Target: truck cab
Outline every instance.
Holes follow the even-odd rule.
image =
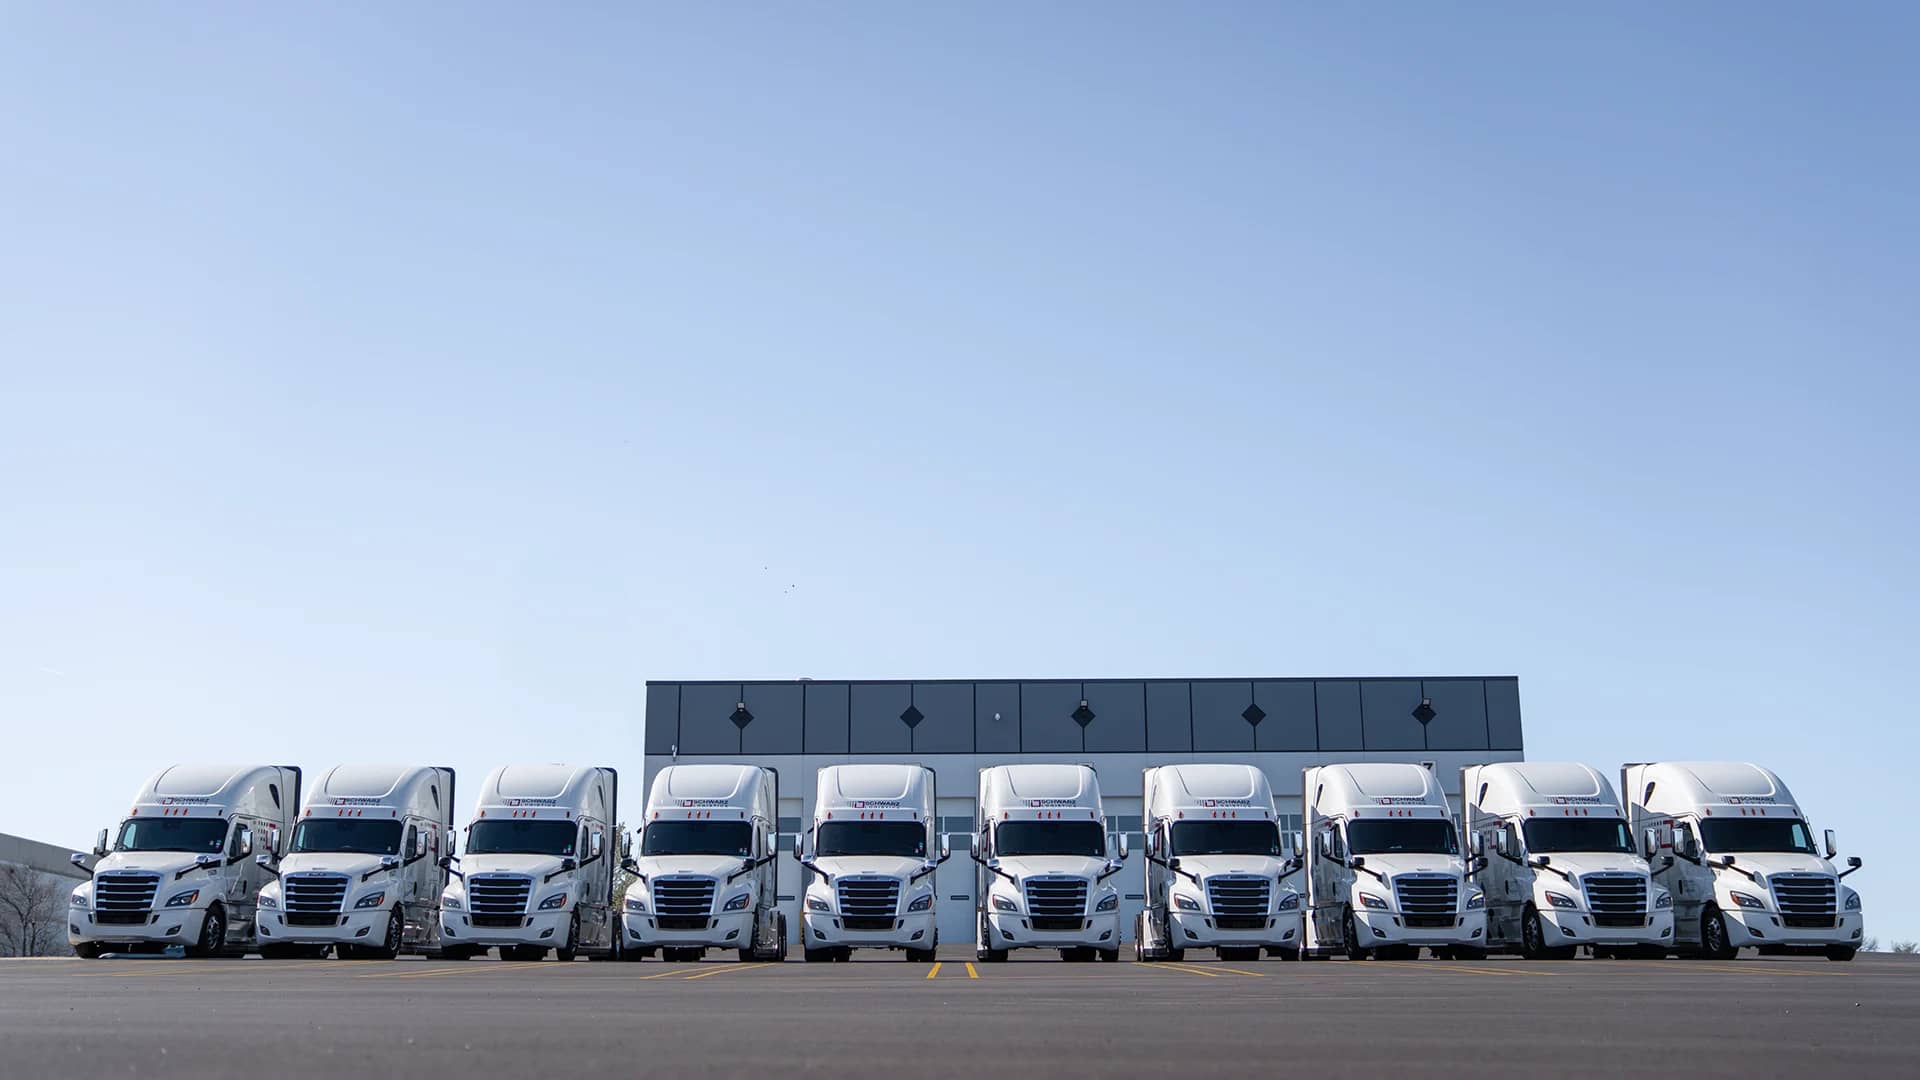
[[[1022,764],[990,767],[980,771],[973,859],[976,863],[976,955],[981,961],[1005,961],[1011,949],[1058,949],[1063,960],[1118,960],[1121,938],[1119,907],[1122,896],[1111,880],[1123,867],[1127,847],[1124,835],[1118,839],[1118,857],[1110,856],[1107,826],[1096,772],[1088,765]]]
[[[634,877],[623,902],[624,949],[631,960],[659,953],[668,961],[697,961],[711,948],[734,950],[741,960],[781,960],[785,953],[786,919],[777,907],[777,838],[778,774],[772,769],[746,765],[697,764],[667,766],[656,775],[648,793],[638,856],[622,864]]]
[[[271,856],[283,844],[301,795],[301,770],[290,765],[172,765],[150,778],[135,797],[128,815],[114,831],[102,830],[95,844],[91,879],[72,890],[68,940],[80,957],[93,958],[112,952],[159,953],[174,945],[195,956],[239,955],[258,947],[256,895],[271,873],[255,861],[256,855]],[[85,867],[79,854],[72,861]]]
[[[277,877],[259,892],[262,952],[295,957],[323,957],[331,950],[344,959],[393,959],[405,951],[434,953],[440,945],[440,900],[448,879],[438,860],[450,843],[455,775],[450,767],[385,765],[341,766],[329,770],[313,787],[293,829],[286,856],[276,865]]]
[[[1815,952],[1837,961],[1851,961],[1863,942],[1864,925],[1860,895],[1841,881],[1861,866],[1859,857],[1849,857],[1847,870],[1835,871],[1837,843],[1832,829],[1824,834],[1824,858],[1805,815],[1777,775],[1759,765],[1737,762],[1628,763],[1621,771],[1633,827],[1651,831],[1669,857],[1655,866],[1655,881],[1672,893],[1675,949],[1683,953],[1721,959],[1733,958],[1742,947],[1754,947],[1764,954]]]
[[[1600,772],[1580,763],[1512,762],[1463,768],[1463,819],[1473,847],[1486,853],[1488,867],[1476,877],[1487,897],[1487,948],[1539,959],[1570,959],[1581,946],[1590,947],[1596,957],[1664,956],[1673,943],[1672,893],[1654,882],[1648,856],[1658,857],[1646,836],[1637,841],[1610,783]]]
[[[1301,865],[1291,854],[1296,843],[1280,830],[1269,781],[1258,767],[1235,764],[1182,764],[1147,768],[1143,777],[1146,834],[1145,907],[1135,920],[1135,954],[1140,961],[1181,960],[1187,948],[1212,948],[1222,960],[1256,960],[1264,948],[1270,956],[1295,959],[1301,943],[1301,894],[1286,881]]]
[[[1412,763],[1362,763],[1309,767],[1303,777],[1309,844],[1306,852],[1308,873],[1307,958],[1341,953],[1350,959],[1417,958],[1423,946],[1443,956],[1476,956],[1485,949],[1485,894],[1469,877],[1480,861],[1469,862],[1433,770]]]
[[[445,853],[440,862],[453,879],[442,893],[440,909],[441,956],[464,960],[498,946],[504,959],[539,960],[550,951],[562,962],[581,956],[615,957],[622,941],[613,904],[614,873],[621,846],[616,816],[619,774],[612,768],[557,765],[519,765],[496,768],[484,783],[467,830],[464,855]]]
[[[795,854],[809,880],[803,891],[802,953],[807,961],[847,960],[859,948],[903,950],[908,961],[933,961],[937,948],[935,871],[950,855],[938,833],[934,770],[918,764],[860,764],[822,767],[817,774],[815,806],[807,830],[795,837]]]

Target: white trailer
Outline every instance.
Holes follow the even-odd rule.
[[[448,878],[438,859],[450,846],[455,777],[450,767],[385,765],[339,766],[328,771],[312,788],[293,831],[287,853],[278,865],[278,878],[259,892],[262,949],[282,955],[319,957],[331,950],[346,959],[393,959],[404,951],[430,953],[439,949],[439,904]]]
[[[902,949],[909,961],[932,961],[938,944],[934,871],[949,858],[948,844],[939,836],[934,771],[919,764],[859,764],[823,767],[817,773],[814,811],[806,831],[795,836],[795,855],[809,880],[803,889],[802,944],[807,961],[848,960],[854,948]]]
[[[551,950],[559,961],[570,961],[583,954],[595,958],[617,957],[622,937],[613,903],[615,869],[622,845],[617,819],[618,773],[612,768],[557,765],[521,765],[496,768],[485,780],[467,830],[464,855],[453,854],[451,842],[440,863],[454,879],[442,894],[440,916],[441,956],[464,960],[498,946],[504,959],[539,960]]]
[[[1476,877],[1487,897],[1487,945],[1490,950],[1516,952],[1533,959],[1569,959],[1584,945],[1597,957],[1664,956],[1673,943],[1672,895],[1653,881],[1648,858],[1658,856],[1645,835],[1638,841],[1608,780],[1595,769],[1580,763],[1513,762],[1465,767],[1462,771],[1462,818],[1473,849],[1486,852],[1490,865]]]
[[[1086,765],[1024,764],[988,767],[980,771],[973,859],[976,863],[976,955],[982,961],[1005,961],[1011,949],[1058,949],[1065,960],[1118,960],[1121,941],[1120,892],[1109,880],[1123,868],[1127,845],[1123,834],[1118,840],[1118,857],[1110,857],[1107,827],[1096,772]]]
[[[1764,954],[1815,952],[1837,961],[1851,960],[1862,945],[1864,926],[1860,895],[1840,881],[1861,866],[1859,857],[1849,857],[1847,870],[1835,872],[1837,845],[1833,830],[1825,832],[1823,858],[1804,814],[1777,775],[1755,764],[1736,762],[1666,762],[1629,764],[1622,768],[1622,783],[1634,829],[1651,830],[1670,857],[1655,866],[1655,881],[1672,892],[1675,951],[1720,959],[1731,958],[1743,947],[1754,947]]]
[[[1351,958],[1416,958],[1423,946],[1443,956],[1475,956],[1485,948],[1485,893],[1472,882],[1469,871],[1483,865],[1481,859],[1468,863],[1436,775],[1426,766],[1407,763],[1360,763],[1308,767],[1303,774],[1303,798],[1309,838],[1307,849],[1308,911],[1304,957],[1315,958],[1338,953]]]
[[[658,951],[668,961],[698,961],[709,948],[735,950],[740,960],[784,958],[787,920],[778,909],[777,868],[778,774],[772,769],[746,765],[696,764],[668,766],[656,775],[648,794],[638,856],[622,864],[636,877],[626,893],[623,916],[625,957],[636,960]]]
[[[136,795],[129,813],[112,836],[102,829],[95,843],[92,879],[72,890],[68,939],[79,956],[92,958],[114,951],[157,953],[177,944],[195,956],[238,955],[256,948],[256,895],[269,874],[252,859],[255,853],[277,852],[301,798],[301,769],[288,765],[173,765],[152,776]]]
[[[1135,952],[1137,960],[1181,960],[1188,948],[1212,948],[1222,960],[1256,960],[1262,952],[1288,960],[1297,958],[1301,942],[1301,894],[1286,881],[1301,865],[1291,852],[1298,845],[1280,830],[1270,784],[1261,769],[1244,764],[1180,764],[1146,768],[1143,776],[1146,840],[1145,907],[1135,920]]]

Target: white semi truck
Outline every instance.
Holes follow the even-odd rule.
[[[551,950],[559,961],[570,961],[583,954],[595,958],[617,957],[622,937],[613,903],[615,870],[622,846],[617,820],[618,774],[613,768],[557,765],[521,765],[496,768],[485,780],[467,830],[464,855],[453,854],[451,842],[439,861],[453,878],[441,896],[440,910],[441,956],[464,960],[498,946],[504,960],[539,960]]]
[[[278,954],[319,957],[332,950],[343,959],[391,959],[406,951],[432,953],[439,949],[439,905],[448,877],[438,861],[450,844],[455,777],[451,767],[343,764],[330,770],[313,785],[293,831],[286,855],[277,864],[278,877],[259,892],[261,943]]]
[[[1485,950],[1485,894],[1470,878],[1483,862],[1467,858],[1450,815],[1446,797],[1431,769],[1412,763],[1361,763],[1308,767],[1303,774],[1303,797],[1309,840],[1307,848],[1308,911],[1304,957],[1314,958],[1339,953],[1351,959],[1417,957],[1422,946],[1452,957],[1476,955]]]
[[[1280,830],[1270,784],[1261,769],[1244,764],[1180,764],[1146,768],[1143,779],[1146,839],[1145,906],[1135,922],[1135,959],[1180,961],[1188,948],[1212,948],[1222,960],[1258,959],[1262,949],[1283,959],[1296,959],[1301,941],[1301,895],[1286,881],[1301,865],[1290,853],[1296,844]]]
[[[301,770],[290,765],[173,765],[155,774],[140,790],[109,844],[109,832],[102,829],[95,845],[92,879],[72,890],[68,939],[79,956],[93,958],[111,952],[159,953],[175,945],[196,956],[244,953],[256,948],[256,895],[269,874],[254,861],[254,853],[271,854],[283,842],[301,798]]]
[[[623,902],[624,950],[629,960],[650,956],[657,950],[668,961],[697,961],[711,948],[735,950],[740,960],[777,960],[785,957],[786,919],[778,909],[777,868],[778,774],[772,769],[747,765],[698,764],[667,766],[655,776],[648,794],[638,856],[622,864],[634,877]]]
[[[1673,894],[1675,951],[1721,959],[1732,958],[1741,947],[1754,947],[1764,954],[1815,952],[1837,961],[1851,960],[1862,945],[1864,928],[1860,895],[1840,881],[1861,866],[1859,857],[1849,857],[1847,870],[1835,871],[1836,841],[1832,830],[1825,832],[1823,858],[1804,814],[1777,775],[1757,765],[1738,762],[1668,762],[1625,765],[1621,779],[1634,829],[1652,829],[1670,856],[1655,867],[1655,881]]]
[[[1609,781],[1584,763],[1506,762],[1462,769],[1463,819],[1471,848],[1487,853],[1488,867],[1475,878],[1487,894],[1487,948],[1537,959],[1569,959],[1584,945],[1597,957],[1664,956],[1673,944],[1672,895],[1654,881],[1649,859],[1660,858],[1650,835],[1632,830]]]
[[[1109,857],[1108,833],[1097,776],[1090,766],[1064,764],[1022,764],[990,767],[980,770],[973,858],[976,863],[976,955],[981,961],[1004,961],[1013,949],[1058,949],[1063,960],[1119,960],[1121,893],[1109,880],[1123,868],[1127,847],[1124,835],[1118,838],[1118,857]]]
[[[817,772],[814,811],[807,830],[795,836],[795,854],[809,880],[803,891],[802,941],[804,958],[809,961],[847,960],[859,948],[903,950],[908,961],[932,961],[937,947],[935,871],[950,855],[938,831],[934,770],[919,764],[858,764],[823,767]]]

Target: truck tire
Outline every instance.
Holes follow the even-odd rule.
[[[402,950],[404,926],[399,907],[391,910],[385,933],[381,945],[374,947],[370,951],[373,958],[392,960],[397,959]]]
[[[1170,946],[1166,951],[1166,959],[1170,962],[1179,963],[1184,961],[1186,951],[1184,947],[1174,947]]]
[[[1737,957],[1738,947],[1734,945],[1723,914],[1717,906],[1709,904],[1704,910],[1701,917],[1701,948],[1703,957],[1716,960],[1730,960]]]
[[[983,912],[979,917],[979,923],[977,934],[976,961],[997,963],[1007,961],[1007,950],[992,948],[991,943],[991,925]]]
[[[1547,927],[1534,905],[1528,904],[1522,913],[1522,954],[1528,960],[1571,960],[1577,953],[1577,947],[1551,947],[1546,944]]]
[[[1855,958],[1858,948],[1852,945],[1839,945],[1837,946],[1827,946],[1824,954],[1828,960],[1838,962],[1850,962]]]
[[[83,942],[73,946],[77,957],[84,959],[96,959],[102,956],[106,950],[103,944],[96,942]]]
[[[194,946],[186,950],[188,955],[201,958],[217,956],[223,952],[225,942],[226,922],[223,906],[216,902],[209,907],[203,921],[199,938]]]
[[[1369,959],[1372,951],[1359,945],[1357,922],[1353,911],[1350,907],[1344,910],[1342,928],[1342,946],[1347,959],[1356,961]]]
[[[579,949],[580,921],[577,907],[570,918],[565,942],[554,950],[556,959],[561,962],[572,962],[577,958]]]
[[[1097,959],[1102,962],[1118,962],[1120,958],[1120,949],[1116,948],[1111,950],[1101,950],[1096,953]]]

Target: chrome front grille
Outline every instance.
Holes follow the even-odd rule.
[[[1450,876],[1437,875],[1407,874],[1394,879],[1395,892],[1405,925],[1418,928],[1432,928],[1451,927],[1457,922],[1458,900],[1458,880]]]
[[[1023,885],[1029,917],[1035,930],[1082,930],[1087,905],[1088,884],[1084,879],[1068,877],[1035,877],[1026,879]]]
[[[1208,898],[1217,926],[1223,929],[1259,929],[1265,926],[1271,897],[1272,879],[1250,875],[1216,875],[1206,880]]]
[[[477,926],[490,927],[517,927],[522,924],[532,891],[532,878],[519,875],[480,876],[471,874],[467,879],[467,904],[472,923]]]
[[[1775,874],[1770,879],[1784,922],[1788,927],[1805,928],[1833,927],[1837,913],[1837,881],[1830,876],[1813,874]]]
[[[899,900],[900,884],[899,879],[884,877],[841,877],[836,880],[837,899],[843,924],[849,930],[884,930],[893,928]]]
[[[1647,880],[1638,874],[1587,874],[1583,879],[1594,924],[1601,927],[1639,927],[1645,925],[1647,918]]]
[[[146,922],[151,913],[159,881],[158,874],[144,873],[109,872],[96,876],[94,884],[94,919],[101,924],[138,925]]]
[[[717,882],[711,877],[672,877],[652,879],[651,888],[655,916],[659,925],[667,929],[705,929],[712,911]]]
[[[283,877],[283,903],[286,920],[289,925],[332,926],[338,924],[347,888],[347,877],[336,874],[292,874]]]

